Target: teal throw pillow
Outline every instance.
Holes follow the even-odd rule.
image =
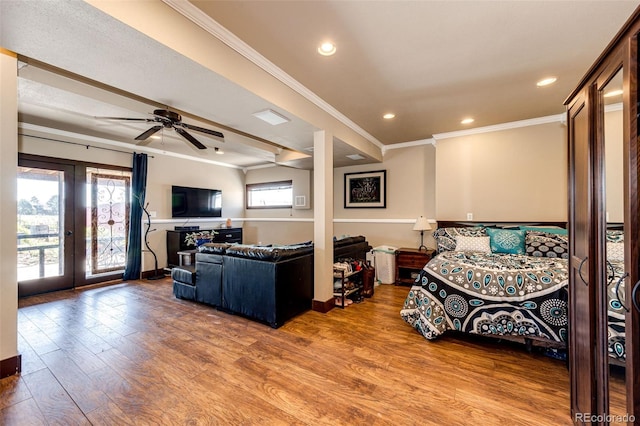
[[[492,253],[521,254],[525,254],[525,230],[513,230],[501,229],[487,228],[486,231],[490,238],[490,245]]]

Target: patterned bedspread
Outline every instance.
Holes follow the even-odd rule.
[[[456,330],[468,333],[503,336],[537,337],[557,342],[567,342],[567,295],[568,279],[567,260],[521,255],[447,251],[436,256],[424,267],[406,298],[401,314],[402,318],[428,339],[435,339],[448,330]]]
[[[621,281],[616,293],[616,285],[620,280],[624,273],[624,262],[609,262],[610,266],[608,269],[608,316],[608,352],[610,357],[624,363],[626,359],[625,340],[625,311],[624,306],[628,307],[625,302],[625,280]]]

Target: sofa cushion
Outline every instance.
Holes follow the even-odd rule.
[[[195,276],[196,278],[196,270],[195,266],[181,266],[177,267],[174,267],[171,271],[172,280],[191,285],[195,285],[196,281]]]
[[[198,252],[202,253],[215,254],[224,254],[228,248],[234,244],[224,243],[206,243],[198,246]]]
[[[173,293],[176,298],[180,299],[191,300],[195,300],[196,296],[196,286],[184,283],[174,280],[173,283]]]
[[[337,238],[334,237],[334,247],[340,247],[351,244],[363,242],[365,241],[365,237],[363,236],[343,236],[345,237]]]
[[[275,262],[286,259],[293,258],[313,253],[313,245],[303,244],[305,245],[296,245],[277,247],[263,247],[243,245],[234,245],[226,249],[226,256],[241,257],[265,261]]]

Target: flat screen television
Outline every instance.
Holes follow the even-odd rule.
[[[172,218],[189,218],[212,217],[222,217],[222,194],[221,190],[196,188],[179,186],[172,186]]]

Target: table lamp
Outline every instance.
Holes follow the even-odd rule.
[[[420,231],[421,237],[421,245],[419,246],[419,250],[425,249],[425,251],[427,251],[427,247],[425,246],[423,241],[424,231],[426,230],[430,230],[432,229],[428,221],[425,217],[421,216],[416,220],[414,227],[413,228],[414,231]]]

